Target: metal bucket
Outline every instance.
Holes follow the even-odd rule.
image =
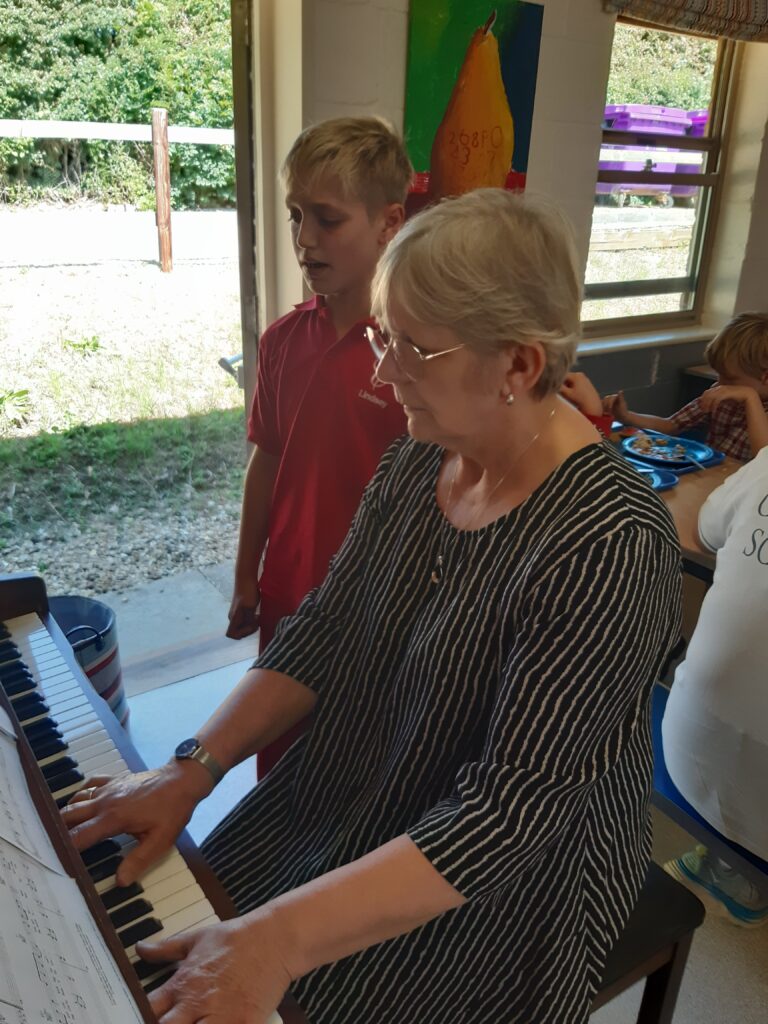
[[[75,596],[61,596],[49,598],[50,611],[72,647],[76,658],[96,691],[106,702],[121,725],[125,727],[128,721],[129,709],[124,690],[120,665],[115,614],[106,604],[90,598]]]

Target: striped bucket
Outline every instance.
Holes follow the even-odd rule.
[[[50,612],[62,630],[73,649],[75,656],[97,693],[105,700],[120,724],[125,727],[128,721],[129,711],[122,680],[117,638],[116,618],[113,610],[100,601],[80,596],[61,596],[49,598]]]

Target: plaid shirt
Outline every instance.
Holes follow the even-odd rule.
[[[707,444],[733,458],[746,462],[752,458],[752,450],[748,432],[745,408],[742,402],[734,400],[723,401],[709,414],[702,409],[700,399],[695,399],[669,418],[681,432],[704,423],[708,424]],[[764,408],[768,415],[768,402],[764,402]]]

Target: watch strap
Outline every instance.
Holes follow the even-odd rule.
[[[211,776],[216,786],[223,778],[226,773],[214,756],[196,739],[196,746],[187,752],[180,753],[178,747],[174,756],[178,760],[195,760],[205,767]]]

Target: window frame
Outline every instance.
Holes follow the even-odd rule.
[[[713,76],[708,129],[704,137],[674,137],[674,148],[681,151],[703,152],[705,164],[700,172],[688,174],[647,171],[598,171],[595,182],[639,184],[688,184],[702,187],[689,253],[690,272],[684,277],[584,284],[583,300],[629,297],[633,295],[657,295],[681,292],[694,295],[691,309],[581,321],[584,340],[612,335],[625,335],[667,328],[690,327],[700,323],[711,265],[714,239],[718,224],[736,95],[736,88],[743,45],[733,40],[720,39]],[[671,136],[640,132],[603,129],[601,145],[644,146],[671,147]],[[686,35],[693,34],[627,18],[619,18],[617,22],[634,27]]]

